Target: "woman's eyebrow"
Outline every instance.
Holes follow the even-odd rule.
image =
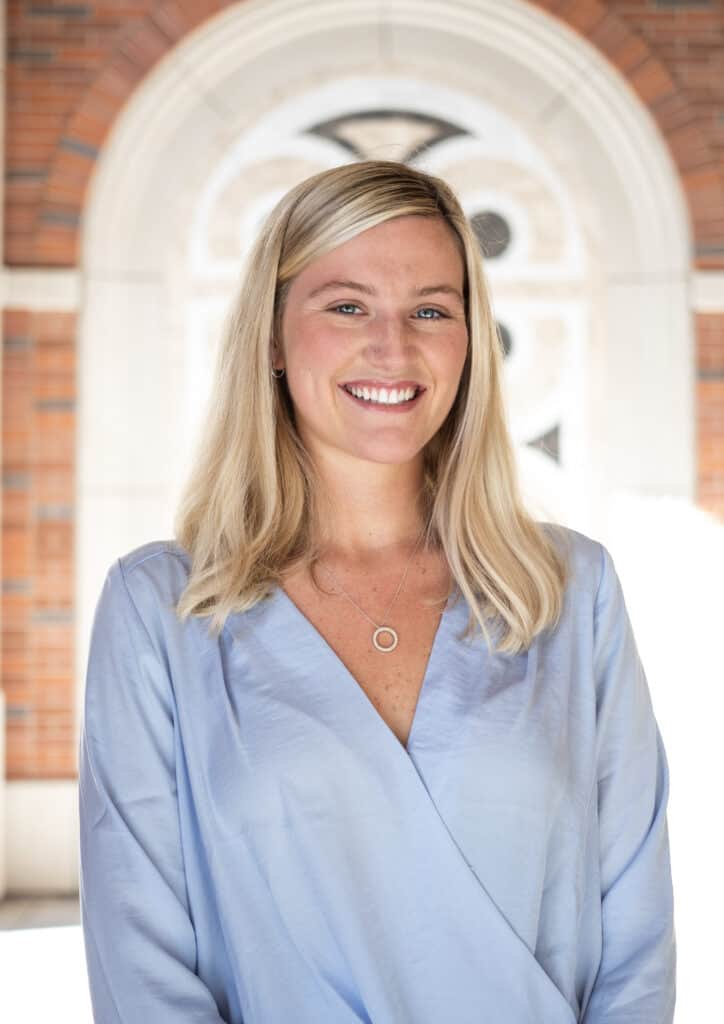
[[[309,299],[327,290],[335,288],[342,288],[359,291],[363,293],[371,295],[375,294],[375,289],[367,285],[347,279],[336,279],[325,282],[314,289],[308,294]],[[427,295],[436,293],[450,294],[456,296],[462,304],[464,299],[459,290],[448,284],[438,284],[427,286],[414,290],[412,294],[421,295]]]

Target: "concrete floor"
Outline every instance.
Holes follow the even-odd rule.
[[[80,909],[78,896],[58,896],[12,895],[0,901],[0,930],[33,929],[80,924]]]
[[[93,1024],[82,932],[80,925],[56,926],[60,918],[78,916],[74,900],[61,898],[14,897],[0,903],[0,978],[0,1020],[5,1024],[46,1024],[49,1020],[57,1024]]]

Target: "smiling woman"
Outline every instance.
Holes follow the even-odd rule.
[[[489,643],[495,626],[501,651],[518,651],[560,615],[566,578],[566,531],[558,530],[556,540],[529,516],[521,503],[500,385],[502,361],[477,240],[454,194],[444,182],[395,162],[369,161],[336,168],[300,182],[273,209],[253,248],[219,356],[210,418],[177,518],[177,541],[193,555],[194,568],[178,612],[209,615],[217,631],[230,611],[252,607],[275,585],[310,582],[320,602],[326,597],[314,579],[315,567],[322,564],[355,586],[359,597],[392,593],[420,533],[425,533],[416,577],[438,607],[454,579],[469,605],[468,636],[477,624]],[[400,389],[411,387],[417,392],[399,404]]]
[[[152,541],[121,556],[109,569],[93,622],[80,753],[81,907],[94,1012],[98,1022],[232,1024],[474,1024],[489,1019],[514,1024],[672,1024],[675,989],[675,946],[667,822],[668,766],[614,562],[604,545],[572,529],[531,519],[520,500],[501,387],[502,360],[477,240],[447,183],[397,162],[370,161],[333,168],[298,183],[271,211],[254,246],[219,353],[207,424],[178,514],[175,539]]]

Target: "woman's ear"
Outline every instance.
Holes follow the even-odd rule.
[[[283,354],[280,347],[273,340],[271,351],[271,357],[272,367],[275,369],[280,369],[283,365]],[[281,362],[282,365],[277,365]]]

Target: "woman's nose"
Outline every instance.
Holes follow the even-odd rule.
[[[372,350],[380,354],[394,355],[404,353],[410,344],[408,326],[403,317],[390,315],[390,316],[381,317],[374,322],[369,343]]]

